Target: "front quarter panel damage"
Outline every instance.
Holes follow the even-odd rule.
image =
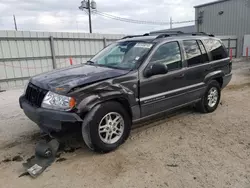
[[[128,102],[130,108],[138,103],[137,96],[138,96],[137,85],[138,81],[136,77],[125,78],[120,79],[116,79],[108,80],[93,84],[86,86],[83,88],[77,88],[69,95],[77,96],[77,101],[79,101],[77,108],[77,113],[81,115],[83,120],[82,127],[82,135],[85,142],[87,146],[91,149],[93,149],[93,147],[90,136],[90,130],[89,123],[93,118],[98,108],[100,108],[103,102],[111,100],[116,100],[120,99],[125,100]],[[133,113],[131,112],[131,113],[133,117]]]
[[[121,84],[114,84],[110,82],[101,82],[103,83],[95,84],[96,85],[85,89],[86,90],[81,91],[81,93],[79,96],[78,100],[81,101],[77,107],[79,115],[80,114],[85,114],[85,113],[90,111],[96,105],[106,101],[111,100],[122,99],[128,101],[130,106],[131,106],[136,102],[135,98],[135,92]]]

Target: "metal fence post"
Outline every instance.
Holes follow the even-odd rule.
[[[103,38],[104,49],[107,45],[107,42],[106,38]]]
[[[50,43],[51,51],[52,63],[53,69],[56,69],[56,62],[55,51],[54,44],[54,40],[53,36],[50,36]]]
[[[238,56],[238,38],[235,39],[236,43],[235,54],[235,58],[239,57]]]
[[[231,45],[230,42],[231,42],[229,37],[228,42],[228,53],[230,53],[230,49]]]

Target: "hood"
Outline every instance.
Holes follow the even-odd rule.
[[[41,88],[55,92],[64,94],[69,92],[72,88],[79,86],[83,86],[89,84],[99,81],[124,75],[128,73],[130,71],[126,70],[123,70],[115,69],[104,67],[89,65],[85,65],[81,64],[81,65],[74,66],[56,70],[38,75],[31,78],[30,82],[35,85]]]

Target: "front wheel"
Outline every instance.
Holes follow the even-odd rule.
[[[90,119],[88,123],[89,129],[89,136],[94,150],[98,152],[105,152],[103,153],[109,152],[116,149],[118,147],[127,139],[130,133],[131,125],[131,118],[128,113],[123,107],[120,103],[111,101],[110,102],[106,102],[99,105],[96,108],[92,118]]]
[[[201,112],[206,113],[210,113],[216,110],[220,101],[221,94],[221,90],[220,86],[218,82],[214,80],[213,80],[208,83],[207,91],[206,89],[206,91],[200,102],[197,103],[197,109]]]

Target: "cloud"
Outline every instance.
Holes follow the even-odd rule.
[[[1,0],[0,7],[0,29],[9,30],[13,29],[13,14],[15,14],[19,30],[29,30],[52,31],[59,31],[66,32],[64,31],[81,32],[88,32],[88,16],[85,12],[78,9],[81,0],[5,0]],[[171,16],[174,21],[194,20],[194,5],[200,4],[200,1],[196,0],[185,1],[185,0],[126,0],[96,0],[98,11],[117,16],[131,19],[168,22]],[[93,26],[93,31],[99,33],[119,33],[128,34],[143,33],[155,30],[169,28],[169,25],[160,26],[152,25],[144,25],[121,22],[103,17],[96,14],[92,14]],[[190,24],[174,25],[176,27],[187,25],[191,25]],[[209,2],[211,0],[206,0],[201,3]]]

